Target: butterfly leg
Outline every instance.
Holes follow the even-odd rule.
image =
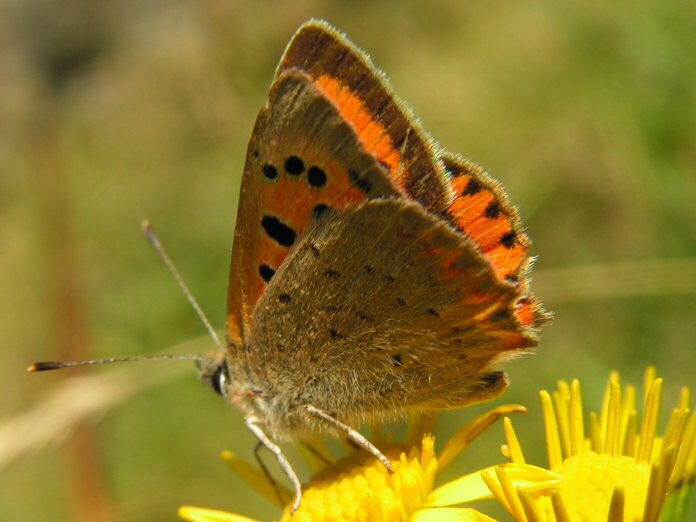
[[[295,490],[295,497],[291,511],[291,515],[299,508],[302,497],[302,487],[299,478],[278,445],[273,442],[265,433],[259,425],[258,420],[254,417],[249,417],[245,419],[246,425],[254,434],[258,438],[259,442],[274,454],[280,467],[292,483]]]
[[[254,456],[259,466],[263,472],[266,478],[272,486],[274,490],[276,496],[281,506],[285,505],[286,500],[284,499],[280,489],[277,482],[270,472],[268,468],[261,457],[260,452],[261,448],[267,447],[260,441],[258,441],[254,448]]]
[[[354,443],[361,448],[369,452],[382,462],[389,472],[393,474],[393,469],[391,463],[383,453],[366,438],[355,429],[341,422],[333,417],[329,414],[313,405],[306,405],[306,411],[326,422],[336,429],[345,433],[350,441]]]

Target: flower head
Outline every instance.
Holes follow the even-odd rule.
[[[549,465],[546,469],[528,464],[510,419],[503,419],[507,442],[502,453],[512,461],[461,477],[434,489],[435,478],[471,441],[502,415],[515,411],[526,411],[520,406],[504,406],[495,409],[466,425],[436,454],[431,430],[433,417],[425,415],[413,426],[402,444],[389,444],[378,434],[373,438],[395,468],[392,475],[372,456],[356,452],[335,462],[323,447],[315,442],[311,457],[320,468],[305,489],[300,509],[291,517],[293,521],[355,520],[376,521],[457,521],[496,522],[477,510],[455,507],[470,501],[495,497],[518,522],[684,522],[686,506],[696,474],[696,415],[690,412],[691,395],[688,388],[684,388],[662,435],[658,437],[657,424],[661,403],[663,382],[650,367],[645,376],[642,419],[638,418],[636,388],[630,385],[622,387],[617,372],[611,375],[600,413],[590,412],[586,427],[579,381],[559,382],[557,392],[540,392],[544,418]],[[260,471],[227,452],[222,456],[238,474],[270,500],[276,497],[272,486]],[[255,522],[240,515],[192,507],[182,507],[179,515],[192,522]],[[289,506],[283,514],[283,521],[291,520]],[[286,490],[285,498],[293,496]]]
[[[312,441],[313,451],[307,454],[311,461],[320,468],[304,489],[301,505],[291,518],[289,506],[285,508],[282,520],[296,522],[334,520],[357,521],[411,521],[424,522],[450,520],[480,522],[496,522],[489,517],[473,509],[450,507],[472,499],[490,495],[479,473],[473,473],[436,489],[434,484],[437,473],[445,467],[476,437],[501,416],[526,410],[520,406],[502,406],[492,410],[463,427],[444,447],[438,455],[435,451],[432,430],[434,417],[426,414],[412,424],[403,442],[399,444],[390,444],[375,430],[374,442],[391,461],[394,473],[388,473],[384,465],[371,455],[354,451],[345,458],[334,461],[327,450],[317,441]],[[272,502],[276,495],[263,474],[252,466],[242,461],[229,452],[224,452],[223,458],[235,472]],[[192,522],[254,522],[238,515],[200,508],[185,506],[180,509],[180,517]],[[543,472],[543,479],[548,479],[550,474]],[[282,495],[292,498],[288,491]]]
[[[585,427],[580,384],[576,379],[570,385],[560,380],[557,391],[550,394],[545,391],[540,392],[545,424],[549,471],[559,476],[561,480],[533,481],[521,486],[503,467],[483,473],[483,478],[495,496],[512,515],[516,522],[557,521],[609,522],[631,521],[654,522],[663,512],[663,520],[681,520],[687,496],[694,479],[696,464],[696,416],[690,412],[690,391],[683,387],[678,403],[671,413],[667,427],[662,436],[657,436],[657,424],[661,403],[663,380],[655,377],[655,369],[649,368],[645,376],[643,399],[643,417],[639,423],[636,407],[636,390],[631,384],[622,389],[617,372],[611,375],[600,413],[589,413],[589,427]],[[503,452],[516,464],[523,467],[527,465],[511,421],[505,418],[507,442]]]

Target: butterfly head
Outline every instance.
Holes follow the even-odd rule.
[[[244,378],[246,374],[235,365],[226,350],[218,350],[209,355],[198,359],[197,363],[199,374],[202,380],[208,384],[216,394],[242,411],[245,416],[253,416],[263,418],[267,417],[267,410],[262,391],[253,386],[248,379]]]
[[[213,353],[197,360],[197,365],[200,377],[209,384],[215,393],[226,399],[229,399],[230,377],[230,371],[227,357],[223,350],[218,350]]]

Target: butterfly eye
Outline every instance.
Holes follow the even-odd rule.
[[[216,393],[224,398],[226,395],[229,379],[227,364],[226,362],[223,362],[214,372],[211,377],[210,381],[213,388]]]

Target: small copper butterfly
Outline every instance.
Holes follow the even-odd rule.
[[[301,26],[289,43],[275,73],[266,104],[259,113],[249,142],[236,224],[229,281],[226,348],[201,361],[201,374],[221,396],[244,412],[247,426],[274,455],[295,486],[295,510],[302,499],[300,482],[277,443],[319,432],[340,432],[390,466],[385,456],[354,428],[366,421],[396,418],[409,412],[456,408],[497,397],[508,386],[504,372],[491,369],[496,364],[530,350],[537,342],[537,330],[549,317],[528,287],[529,241],[503,189],[477,165],[440,149],[414,119],[409,109],[392,92],[383,74],[373,66],[367,55],[326,22],[311,20]]]
[[[476,165],[439,149],[421,128],[366,55],[326,22],[310,21],[302,25],[291,40],[277,68],[266,106],[260,110],[248,147],[233,246],[228,296],[227,349],[204,368],[204,374],[227,400],[242,410],[249,426],[278,457],[295,484],[299,504],[300,484],[274,442],[299,438],[308,433],[339,430],[386,463],[383,454],[351,428],[365,421],[396,417],[410,411],[452,408],[497,397],[507,385],[505,374],[490,367],[537,344],[536,330],[548,317],[527,287],[529,241],[501,187]]]

